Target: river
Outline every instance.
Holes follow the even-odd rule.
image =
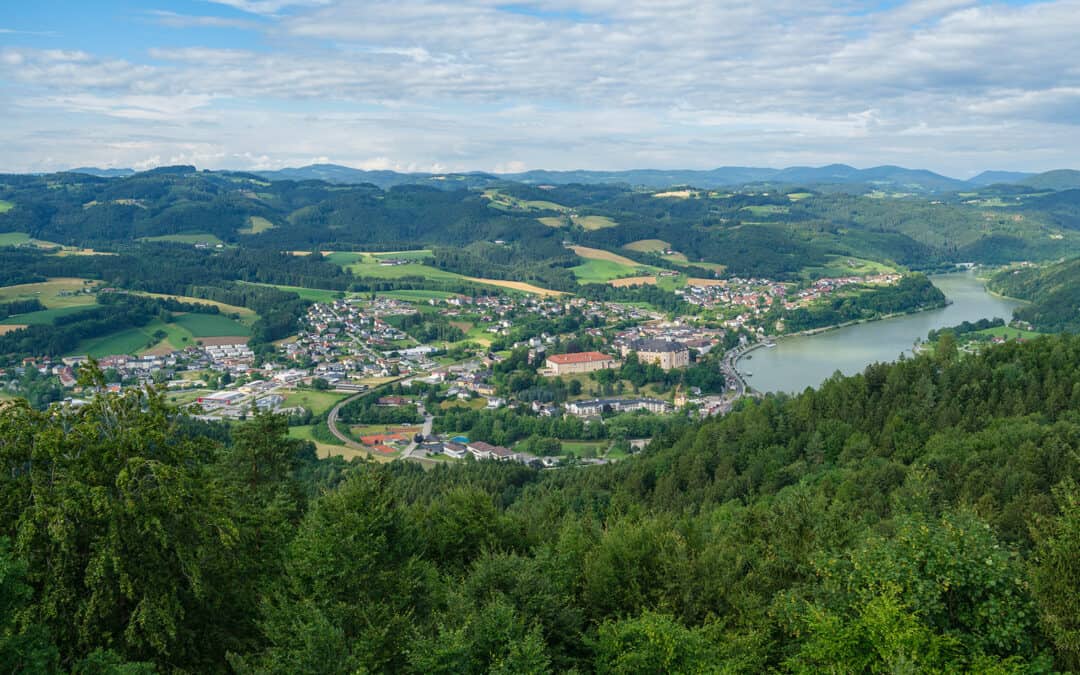
[[[838,370],[845,374],[861,372],[869,363],[896,360],[901,353],[911,354],[916,339],[924,340],[929,330],[985,318],[999,317],[1008,321],[1019,301],[994,296],[987,291],[973,271],[930,276],[931,280],[951,302],[947,307],[883,320],[854,325],[813,335],[795,336],[778,340],[775,347],[756,349],[739,361],[739,371],[750,375],[746,381],[757,391],[799,392],[808,387],[815,387]]]

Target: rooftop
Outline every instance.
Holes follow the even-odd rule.
[[[560,365],[601,361],[613,360],[615,357],[599,352],[592,351],[590,352],[585,352],[547,356],[547,360]]]

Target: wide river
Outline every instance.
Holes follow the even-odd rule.
[[[1021,302],[992,296],[972,271],[931,276],[931,280],[951,302],[947,307],[889,319],[854,325],[813,335],[789,337],[778,340],[775,347],[756,349],[738,362],[739,371],[750,375],[746,380],[755,390],[767,392],[772,391],[798,392],[808,387],[816,387],[838,370],[845,374],[861,372],[869,363],[896,360],[901,353],[910,354],[917,339],[925,340],[929,330],[985,318],[999,317],[1009,321],[1012,311]]]

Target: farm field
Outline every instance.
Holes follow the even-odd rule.
[[[700,193],[688,189],[687,189],[688,190],[677,190],[661,192],[653,194],[653,198],[664,198],[687,199]]]
[[[272,284],[264,284],[258,283],[253,285],[269,286],[285,291],[294,292],[304,299],[324,303],[329,303],[340,297],[344,297],[345,293],[340,291],[321,289],[315,289],[292,286]],[[243,283],[254,283],[252,282],[240,282]]]
[[[316,439],[313,434],[313,425],[289,427],[288,436],[293,438],[311,442],[315,445],[318,456],[323,459],[333,456],[340,456],[347,460],[373,457],[368,452],[335,443],[330,443]]]
[[[633,251],[640,252],[654,252],[658,253],[670,248],[670,243],[659,239],[646,239],[639,240],[625,244],[622,248]]]
[[[542,200],[522,200],[506,194],[494,189],[484,190],[483,196],[490,200],[490,207],[507,210],[542,211],[568,211],[567,207],[553,202]]]
[[[405,301],[424,301],[432,299],[439,300],[445,300],[456,296],[457,294],[449,292],[432,290],[402,290],[379,292],[379,296]]]
[[[578,245],[568,246],[577,256],[587,259],[608,261],[630,267],[641,266],[641,264],[631,259],[606,250],[593,248]]]
[[[11,210],[15,206],[12,202],[4,200],[0,200],[0,214],[5,213]]]
[[[191,333],[195,338],[210,337],[235,336],[246,336],[251,334],[248,327],[239,322],[219,314],[184,313],[175,315],[174,323]]]
[[[165,330],[165,323],[155,320],[145,326],[126,329],[109,335],[83,341],[72,351],[72,355],[86,355],[97,358],[111,355],[124,354],[137,354],[154,346],[157,341],[152,335],[158,330]]]
[[[463,279],[477,283],[488,285],[497,286],[506,289],[549,297],[562,296],[563,292],[557,291],[536,286],[525,282],[506,280],[471,277],[462,277]]]
[[[545,216],[537,218],[540,223],[549,227],[558,228],[566,226],[567,223],[564,217]]]
[[[332,408],[336,403],[350,395],[346,393],[328,392],[309,390],[296,390],[289,393],[285,396],[284,407],[290,407],[301,406],[310,410],[316,416],[324,414]]]
[[[577,278],[579,283],[606,283],[623,277],[638,276],[644,270],[644,266],[637,266],[633,267],[610,261],[593,259],[571,268],[570,268]]]
[[[60,295],[61,292],[74,293],[90,286],[95,282],[80,278],[52,278],[44,282],[41,282],[0,287],[0,302],[7,302],[18,300],[37,299],[49,309],[65,307],[95,305],[95,298],[92,294],[80,293],[72,295]]]
[[[598,457],[603,455],[611,443],[608,439],[600,441],[562,441],[561,444],[563,455],[570,455],[581,458]]]
[[[997,337],[1003,337],[1007,339],[1022,339],[1027,340],[1039,337],[1044,334],[1038,332],[1020,329],[1007,326],[998,326],[991,328],[978,331],[975,334]]]
[[[273,223],[264,217],[256,216],[250,216],[248,220],[249,226],[243,229],[237,230],[238,234],[252,235],[267,231],[276,227]]]
[[[628,287],[644,285],[657,285],[659,279],[654,275],[650,276],[643,276],[625,277],[617,279],[613,279],[607,283],[615,287]]]
[[[584,230],[595,230],[618,226],[618,222],[607,216],[590,215],[588,216],[571,216],[574,223],[581,226]]]
[[[248,308],[190,296],[184,296],[136,291],[126,291],[130,293],[150,297],[176,300],[180,302],[216,306],[225,315],[235,314],[239,316],[241,322],[246,323],[254,322],[259,316],[253,310]]]
[[[51,324],[55,318],[83,312],[94,307],[96,305],[75,305],[77,306],[59,307],[21,314],[10,316],[0,321],[0,325],[44,325]]]

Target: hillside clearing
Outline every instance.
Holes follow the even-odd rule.
[[[632,267],[640,266],[641,264],[631,259],[606,250],[593,248],[577,245],[568,246],[578,256],[586,259],[595,260],[602,260]]]
[[[635,277],[627,277],[611,280],[607,283],[614,287],[627,287],[645,285],[657,285],[657,276],[637,276]]]
[[[252,235],[267,231],[276,227],[272,222],[265,218],[260,216],[249,216],[248,221],[248,227],[237,230],[238,234]]]
[[[633,251],[640,252],[661,252],[670,249],[670,243],[659,239],[644,239],[625,244],[622,248]]]
[[[606,216],[591,215],[587,216],[580,216],[572,215],[571,217],[574,223],[586,230],[595,230],[618,226],[618,223],[613,219]]]
[[[81,278],[51,278],[44,282],[41,282],[0,287],[0,302],[7,302],[19,300],[37,299],[49,309],[65,307],[93,305],[95,301],[94,295],[80,292],[87,288],[92,288],[97,282]]]

